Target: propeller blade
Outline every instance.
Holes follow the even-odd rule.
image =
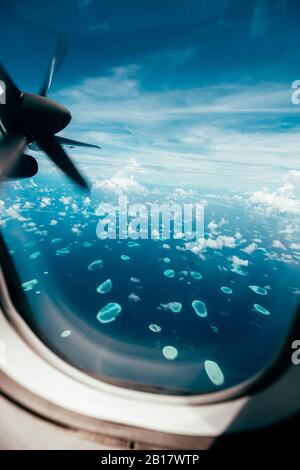
[[[46,75],[39,94],[41,96],[47,96],[52,83],[53,79],[59,68],[63,62],[66,56],[67,50],[67,42],[65,34],[60,33],[57,38],[53,55],[50,62]]]
[[[25,135],[19,134],[6,134],[0,142],[0,181],[10,176],[11,173],[13,172],[17,165],[19,160],[22,156],[27,144],[27,139]]]
[[[102,147],[98,145],[86,143],[74,140],[60,136],[56,136],[56,137],[60,143],[64,146],[75,147],[83,147],[90,148],[101,149]]]
[[[36,141],[38,145],[59,168],[65,173],[76,183],[83,188],[89,189],[88,184],[78,171],[65,151],[57,140],[55,136],[50,135],[37,136]]]

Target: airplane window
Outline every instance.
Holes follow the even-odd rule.
[[[19,312],[38,337],[61,358],[91,376],[127,387],[173,394],[202,394],[229,388],[255,376],[273,362],[294,317],[300,294],[300,143],[299,70],[296,47],[300,23],[300,6],[291,0],[240,0],[140,2],[98,1],[42,2],[31,0],[24,5],[19,2],[4,3],[1,19],[0,120],[0,167],[2,178],[0,189],[0,228],[30,306],[30,312]],[[60,32],[45,80],[45,72],[57,28]]]

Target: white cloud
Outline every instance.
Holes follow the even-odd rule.
[[[196,193],[194,190],[190,189],[179,188],[175,188],[173,193],[172,198],[177,199],[182,199],[195,197]]]
[[[27,184],[27,187],[34,187],[34,188],[38,187],[37,183],[32,179],[31,178]]]
[[[231,249],[236,247],[236,243],[234,237],[230,236],[220,235],[214,240],[210,238],[208,238],[205,242],[205,246],[211,248],[213,248],[222,249],[223,247],[227,248],[231,248]]]
[[[215,234],[218,227],[218,225],[213,219],[207,226],[208,230],[213,234]]]
[[[280,240],[274,240],[272,243],[272,247],[274,248],[283,249],[281,250],[286,250],[286,248]]]
[[[299,190],[300,186],[300,172],[295,171],[291,171],[285,175],[283,179],[283,184],[276,190],[272,192],[265,189],[254,192],[249,199],[250,203],[262,208],[268,214],[274,212],[285,213],[291,215],[300,215],[300,199],[296,199],[300,194]]]
[[[251,255],[257,248],[257,244],[253,242],[253,243],[250,244],[241,250],[242,251],[248,254],[249,255]]]
[[[47,207],[51,205],[51,198],[49,197],[43,197],[40,202],[40,207],[43,208]]]
[[[291,249],[294,250],[300,250],[300,243],[291,243],[290,246]]]
[[[282,254],[281,254],[280,258],[278,258],[279,261],[289,264],[298,264],[297,261],[295,261],[291,255],[284,253]]]
[[[85,197],[83,200],[83,206],[87,207],[90,206],[91,202],[91,199],[89,197]]]
[[[80,224],[74,224],[74,227],[73,225],[71,229],[72,233],[74,233],[76,235],[81,235]]]
[[[277,232],[280,234],[291,235],[297,230],[296,226],[289,224],[287,224],[286,228]]]
[[[222,250],[224,248],[232,249],[236,247],[236,241],[234,237],[230,236],[222,235],[218,235],[217,238],[212,238],[210,237],[205,239],[201,239],[196,242],[189,242],[185,243],[185,249],[191,251],[199,256],[204,249]]]
[[[300,171],[294,170],[290,170],[285,176],[284,174],[283,180],[287,183],[291,184],[293,187],[292,192],[293,190],[293,195],[298,199],[300,199]]]
[[[125,194],[133,194],[137,195],[144,196],[148,194],[147,188],[140,184],[135,178],[134,174],[132,174],[138,170],[141,170],[141,165],[134,159],[130,159],[126,165],[114,175],[109,179],[96,180],[93,185],[93,189],[100,189],[107,192],[119,195]]]
[[[58,200],[61,202],[66,206],[71,204],[72,200],[73,200],[72,196],[63,196]]]
[[[5,209],[5,211],[4,215],[9,218],[16,219],[21,222],[26,221],[26,218],[24,217],[19,213],[20,209],[20,204],[16,203],[11,206]],[[6,222],[4,221],[3,221],[4,223]]]
[[[137,302],[142,300],[141,299],[137,294],[133,293],[132,293],[128,296],[128,300],[133,302]]]
[[[233,264],[238,266],[242,266],[247,267],[249,265],[249,261],[247,260],[242,259],[237,256],[233,255],[231,259]]]
[[[242,238],[242,234],[238,231],[237,231],[234,236],[234,238],[238,239],[236,240],[241,240]]]
[[[148,193],[147,189],[135,180],[134,176],[124,176],[117,174],[110,179],[102,180],[96,180],[94,184],[94,189],[101,189],[101,190],[116,194],[121,195],[125,193],[131,193],[139,195],[147,195]]]

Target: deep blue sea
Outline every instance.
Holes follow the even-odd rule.
[[[119,240],[99,240],[95,234],[99,218],[94,211],[101,200],[110,201],[109,194],[94,190],[88,198],[68,185],[57,186],[53,183],[46,185],[25,184],[6,188],[5,206],[12,209],[2,217],[2,227],[6,242],[18,271],[27,298],[31,307],[31,314],[24,317],[36,333],[51,349],[71,364],[92,376],[134,387],[169,393],[200,393],[211,392],[236,385],[263,370],[272,363],[291,324],[299,298],[300,286],[300,250],[295,249],[298,231],[289,229],[292,225],[290,216],[268,213],[260,207],[250,205],[248,196],[231,193],[207,194],[198,190],[188,197],[191,201],[205,201],[205,239],[219,240],[220,246],[210,242],[201,252],[194,252],[184,239]],[[149,186],[147,196],[158,202],[167,200],[174,188],[164,187],[152,194]],[[199,300],[206,311],[205,315],[199,315],[193,306]],[[134,201],[144,202],[145,196],[136,194]],[[172,278],[165,275],[166,270],[172,270]],[[208,225],[212,220],[217,228]],[[228,237],[227,244],[221,241]]]

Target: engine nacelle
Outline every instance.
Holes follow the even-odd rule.
[[[29,155],[25,154],[23,154],[21,158],[18,161],[16,165],[10,172],[6,177],[10,179],[14,179],[27,178],[32,177],[36,175],[38,171],[38,164],[35,158]]]

